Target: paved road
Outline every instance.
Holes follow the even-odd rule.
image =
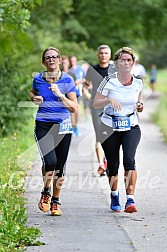
[[[97,168],[97,164],[94,149],[94,135],[91,120],[80,122],[82,136],[73,138],[68,161],[66,182],[62,191],[61,199],[63,216],[59,217],[52,217],[47,213],[43,213],[38,210],[37,204],[39,199],[42,186],[40,171],[40,161],[36,162],[33,166],[26,183],[26,195],[28,198],[28,225],[40,228],[42,235],[40,239],[46,245],[38,247],[27,247],[26,252],[37,251],[61,251],[66,252],[73,251],[87,252],[91,251],[98,252],[120,251],[127,252],[131,251],[148,252],[167,251],[167,216],[166,211],[167,173],[166,169],[167,159],[167,145],[163,143],[163,139],[158,127],[152,124],[150,118],[151,114],[157,107],[158,100],[148,98],[145,102],[145,110],[140,116],[140,123],[142,131],[142,139],[138,149],[136,160],[138,172],[138,181],[136,189],[136,202],[139,212],[132,214],[122,213],[112,213],[109,206],[110,202],[110,192],[106,177],[99,177],[96,172]],[[123,182],[123,168],[121,164],[120,171],[120,191],[121,203],[124,208],[125,202],[125,192]]]

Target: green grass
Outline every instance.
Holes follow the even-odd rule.
[[[167,69],[162,69],[164,70],[160,70],[158,71],[157,80],[157,90],[163,94],[166,94],[167,96]]]
[[[17,157],[23,152],[30,146],[34,144],[33,133],[33,122],[32,117],[28,124],[24,125],[21,132],[16,132],[12,135],[4,138],[0,138],[1,143],[0,146],[0,151],[1,155],[0,160],[0,252],[4,252],[23,251],[25,246],[30,245],[38,245],[41,243],[37,241],[37,238],[40,234],[40,230],[36,228],[31,227],[27,227],[27,217],[26,200],[24,196],[24,179],[26,175],[26,171],[19,167],[17,163]]]
[[[167,69],[161,69],[163,70],[158,70],[157,79],[156,90],[159,92],[164,93],[162,94],[166,93],[167,95],[167,83],[166,85],[167,81]],[[146,84],[149,85],[149,73],[147,73]]]
[[[160,128],[161,132],[162,132],[164,137],[164,141],[167,142],[167,128],[166,124],[167,120],[167,69],[162,69],[164,70],[158,70],[157,80],[157,84],[156,87],[157,91],[161,93],[159,104],[157,110],[153,115],[153,120]],[[147,80],[148,82],[148,79]]]

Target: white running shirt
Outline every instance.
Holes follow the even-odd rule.
[[[130,126],[133,126],[138,125],[138,117],[136,111],[136,104],[138,101],[138,97],[143,88],[143,83],[141,79],[134,76],[133,75],[133,80],[131,85],[127,86],[125,86],[119,82],[118,78],[117,77],[117,73],[108,76],[104,78],[99,87],[96,91],[109,98],[117,100],[121,105],[121,109],[119,112],[115,112],[113,109],[111,104],[106,105],[104,108],[103,113],[101,117],[101,121],[105,124],[111,127],[112,127],[112,118],[106,114],[117,116],[126,116],[132,114],[130,113],[134,113],[134,114],[130,116]]]

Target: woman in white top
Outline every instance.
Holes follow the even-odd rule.
[[[121,211],[121,207],[119,199],[118,184],[118,171],[120,160],[119,154],[120,146],[122,146],[123,156],[123,162],[125,173],[125,185],[127,200],[125,206],[125,212],[131,213],[137,211],[134,199],[134,194],[137,177],[137,173],[135,165],[135,153],[141,137],[141,132],[138,123],[138,119],[137,112],[142,112],[143,108],[143,103],[141,102],[143,85],[142,80],[130,74],[134,63],[135,57],[134,50],[128,47],[122,47],[115,53],[114,60],[115,64],[118,70],[118,72],[107,77],[102,81],[97,91],[93,104],[94,108],[100,108],[104,107],[103,113],[101,117],[101,142],[107,161],[107,173],[111,190],[111,209],[114,211]]]

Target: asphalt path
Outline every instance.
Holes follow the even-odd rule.
[[[27,210],[28,208],[28,226],[36,227],[40,229],[42,234],[38,239],[45,244],[42,246],[30,246],[25,249],[29,252],[32,251],[64,251],[74,251],[87,252],[91,251],[100,252],[122,251],[127,252],[131,251],[148,252],[167,251],[167,215],[166,211],[167,179],[167,146],[163,141],[163,137],[158,127],[152,123],[151,116],[158,106],[159,98],[151,98],[149,92],[146,90],[144,98],[144,111],[139,115],[139,119],[142,133],[142,137],[137,151],[136,160],[138,175],[138,179],[136,187],[135,199],[138,210],[138,213],[128,214],[123,212],[117,213],[113,213],[110,209],[110,190],[108,185],[107,176],[99,177],[97,170],[98,165],[94,149],[95,138],[90,117],[87,121],[81,118],[79,124],[82,135],[78,137],[73,137],[67,165],[67,175],[63,190],[60,198],[63,215],[59,217],[50,216],[50,213],[43,213],[39,210],[37,205],[42,187],[41,173],[40,169],[41,163],[38,155],[26,179],[25,188],[26,192],[25,195],[28,199]],[[126,199],[123,178],[123,167],[121,163],[119,171],[119,188],[121,204],[124,209]]]

